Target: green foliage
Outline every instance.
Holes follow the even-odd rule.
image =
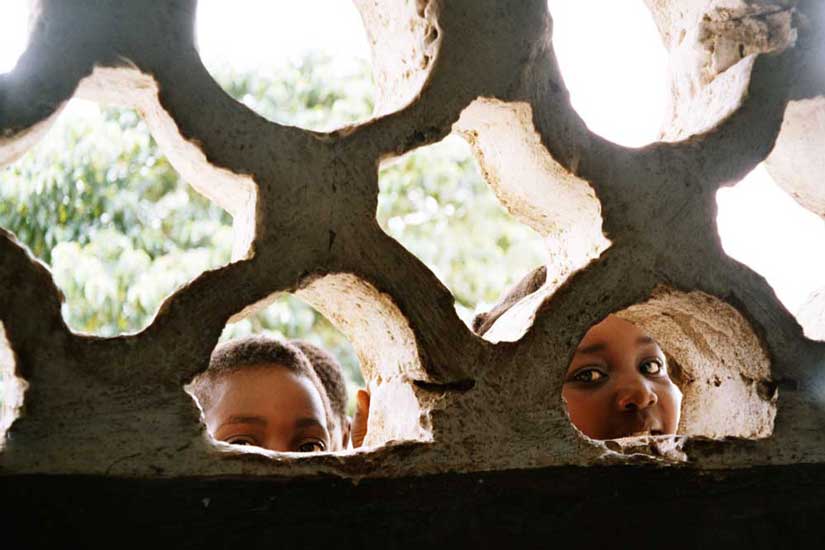
[[[0,175],[0,225],[10,230],[41,260],[51,265],[55,281],[65,294],[64,317],[72,329],[106,336],[145,328],[165,296],[203,270],[228,262],[232,240],[230,216],[183,183],[162,154],[141,118],[133,110],[101,108],[86,102],[72,102],[44,140]]]
[[[163,299],[197,274],[229,262],[232,238],[231,217],[184,183],[159,150],[140,117],[133,110],[106,108],[73,101],[42,143],[0,174],[0,225],[14,232],[33,254],[51,266],[56,282],[66,296],[63,315],[71,329],[107,336],[140,330],[148,325]],[[382,227],[420,258],[454,291],[460,315],[468,319],[476,307],[494,302],[501,291],[542,260],[542,246],[537,234],[510,219],[481,178],[466,143],[452,136],[437,145],[411,153],[381,170],[378,219]],[[295,64],[253,74],[222,73],[217,79],[231,95],[270,120],[317,130],[327,130],[367,118],[372,110],[371,82],[365,64],[339,70],[329,59],[311,56]],[[363,383],[355,354],[347,341],[325,318],[295,297],[285,296],[266,309],[238,323],[227,326],[222,339],[263,332],[286,338],[308,339],[337,354],[353,386]]]
[[[358,61],[352,64],[333,63],[330,59],[318,54],[310,54],[298,61],[252,73],[248,72],[240,73],[230,68],[220,69],[216,79],[230,95],[243,103],[259,114],[272,121],[317,131],[329,131],[368,118],[373,111],[372,83],[369,66],[365,61]]]
[[[468,145],[458,136],[449,136],[440,143],[414,151],[381,170],[378,215],[378,224],[424,262],[454,294],[459,315],[468,322],[476,312],[496,302],[501,293],[542,262],[544,252],[541,239],[532,229],[513,220],[497,200],[481,176]]]

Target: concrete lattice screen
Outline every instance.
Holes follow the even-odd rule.
[[[785,2],[648,0],[672,59],[673,104],[659,142],[640,149],[623,148],[592,134],[572,108],[551,47],[552,21],[544,2],[452,1],[357,0],[372,48],[378,96],[374,120],[325,134],[269,123],[226,95],[202,66],[194,43],[194,0],[145,3],[41,0],[29,47],[14,71],[0,78],[0,163],[10,163],[42,137],[67,100],[74,96],[139,108],[168,158],[190,184],[233,215],[236,238],[233,263],[201,275],[167,299],[151,326],[138,334],[103,339],[71,333],[61,318],[59,294],[48,272],[7,232],[0,239],[0,316],[18,373],[28,384],[24,405],[0,458],[3,475],[42,473],[143,477],[331,474],[354,478],[611,463],[687,464],[699,469],[825,461],[820,382],[825,363],[825,343],[808,340],[762,277],[724,255],[715,227],[717,189],[735,183],[766,157],[775,179],[807,208],[822,215],[825,187],[815,178],[825,127],[802,131],[796,126],[825,111],[825,75],[820,71],[825,15],[818,1]],[[374,399],[368,446],[363,451],[305,456],[257,454],[210,444],[184,384],[204,368],[224,326],[282,292],[293,292],[334,322],[355,345]],[[486,341],[476,336],[456,317],[452,296],[426,267],[380,229],[375,219],[379,162],[441,139],[454,130],[471,142],[486,179],[507,209],[546,238],[550,258],[548,283],[505,318]],[[561,399],[562,373],[586,328],[614,311],[647,328],[681,368],[686,398],[683,437],[602,443],[586,440],[569,424]]]

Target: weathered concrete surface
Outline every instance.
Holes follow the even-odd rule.
[[[662,287],[656,289],[650,299],[617,314],[641,327],[657,341],[669,354],[669,364],[684,396],[680,424],[678,433],[716,438],[731,436],[746,438],[764,438],[771,435],[776,413],[776,387],[771,378],[769,358],[745,319],[732,307],[722,301],[700,292],[683,293]]]
[[[808,210],[825,217],[825,160],[825,66],[822,62],[825,51],[825,37],[822,26],[825,21],[825,5],[815,0],[786,0],[764,1],[740,0],[646,0],[656,19],[665,45],[670,53],[671,89],[672,93],[670,113],[662,129],[662,139],[675,140],[706,131],[737,109],[746,95],[752,54],[778,52],[794,45],[797,61],[803,69],[790,84],[789,99],[781,129],[772,152],[766,159],[766,167],[776,182]]]
[[[807,31],[801,36],[798,48],[802,53],[804,68],[792,89],[792,100],[788,105],[782,127],[774,149],[766,161],[766,167],[776,182],[805,208],[825,218],[825,177],[823,173],[823,152],[825,148],[825,65],[822,61],[825,57],[825,3],[814,0],[801,0],[800,6],[804,12],[799,24]]]
[[[714,61],[712,80],[724,83],[715,97],[698,90],[689,108],[681,108],[663,142],[638,149],[622,148],[591,133],[572,108],[551,46],[552,21],[543,1],[454,0],[359,2],[373,47],[380,94],[377,118],[326,135],[268,122],[225,94],[200,63],[193,39],[195,1],[43,0],[31,43],[16,70],[0,79],[0,161],[9,162],[30,146],[72,94],[138,106],[173,164],[201,191],[234,215],[237,239],[234,263],[201,275],[166,301],[151,326],[138,334],[105,339],[71,334],[60,317],[60,297],[49,273],[8,234],[0,234],[0,314],[20,375],[30,383],[23,411],[0,458],[3,475],[74,474],[141,478],[244,475],[382,477],[609,463],[687,463],[689,471],[825,461],[825,415],[822,408],[825,343],[809,341],[763,279],[725,255],[715,230],[716,190],[739,180],[772,152],[788,101],[816,87],[803,46],[821,22],[802,24],[784,8],[769,18],[768,39],[744,50],[743,59]],[[279,292],[298,292],[335,322],[352,341],[365,366],[376,412],[366,450],[308,457],[244,452],[207,443],[196,406],[181,387],[203,368],[227,320],[265,303]],[[550,282],[540,300],[521,309],[529,319],[511,340],[494,344],[474,336],[456,316],[451,294],[426,267],[380,229],[375,220],[379,161],[442,139],[455,128],[471,139],[488,180],[514,214],[548,236]],[[672,340],[676,356],[687,338],[704,338],[721,349],[703,355],[732,378],[753,375],[764,391],[723,394],[747,400],[738,411],[759,409],[757,427],[728,422],[695,433],[761,437],[757,440],[690,437],[604,444],[586,440],[569,424],[561,399],[562,376],[574,348],[588,327],[608,314],[648,301],[661,284],[682,293],[700,292],[714,300],[692,302],[687,314],[705,319],[694,332]],[[739,31],[734,20],[718,17],[699,44]],[[675,2],[655,1],[659,21],[689,21]],[[738,328],[725,339],[712,337],[735,316]],[[390,17],[403,33],[380,27]]]
[[[781,1],[771,3],[746,0],[647,0],[670,56],[671,92],[670,113],[666,118],[662,132],[663,139],[673,141],[710,130],[740,107],[748,92],[749,79],[754,55],[783,51],[796,43],[798,36],[792,7]]]

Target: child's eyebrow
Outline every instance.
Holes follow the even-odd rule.
[[[637,344],[657,344],[657,342],[651,337],[647,335],[644,335],[637,338]]]
[[[575,351],[576,354],[589,354],[604,351],[607,347],[605,343],[596,343],[583,347],[577,348]]]
[[[260,416],[248,415],[234,415],[229,417],[226,422],[222,423],[222,425],[239,424],[250,424],[265,425],[267,424],[266,419]]]
[[[326,428],[315,418],[311,417],[304,417],[296,420],[295,424],[295,428],[297,429],[311,427],[317,427],[322,429]]]

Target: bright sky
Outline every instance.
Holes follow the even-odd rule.
[[[355,58],[370,59],[369,46],[360,16],[353,3],[347,0],[220,0],[199,0],[197,19],[197,31],[201,55],[207,67],[215,67],[228,62],[234,67],[248,69],[280,63],[287,59],[299,57],[308,50],[324,51],[344,63]]]
[[[8,72],[12,69],[25,48],[28,34],[28,26],[29,0],[3,0],[0,9],[0,74]]]
[[[643,1],[587,0],[549,0],[548,5],[554,21],[553,43],[566,85],[571,93],[571,103],[592,131],[614,142],[628,146],[641,146],[655,141],[665,112],[668,87],[668,58],[652,18]]]
[[[575,108],[593,131],[608,139],[627,146],[637,146],[655,141],[667,99],[667,57],[644,1],[586,0],[547,0],[555,21],[554,46]],[[201,53],[208,68],[226,64],[245,69],[281,63],[311,49],[324,51],[346,65],[357,57],[369,59],[369,50],[360,17],[351,2],[343,0],[199,0],[197,28]],[[720,236],[726,252],[764,275],[788,308],[795,313],[815,289],[825,286],[825,258],[820,252],[825,245],[825,221],[803,209],[774,184],[761,166],[734,188],[722,190],[718,195]],[[10,71],[26,45],[28,0],[3,0],[0,9],[0,73]]]
[[[751,267],[764,276],[773,287],[781,301],[793,312],[797,312],[815,290],[825,287],[825,220],[801,207],[791,197],[775,184],[763,165],[759,165],[752,173],[734,187],[720,190],[716,196],[719,212],[717,220],[724,249],[729,255]]]

